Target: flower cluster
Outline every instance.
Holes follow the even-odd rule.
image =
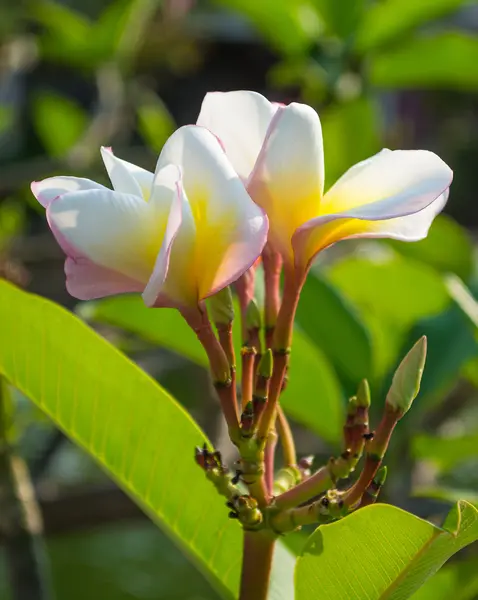
[[[281,534],[299,525],[338,517],[375,500],[386,473],[380,465],[394,427],[409,408],[418,391],[426,353],[426,339],[420,339],[395,374],[382,421],[374,434],[368,426],[369,384],[362,382],[350,404],[344,430],[344,452],[312,475],[308,459],[297,462],[291,433],[278,401],[286,382],[295,311],[308,270],[318,252],[345,238],[387,237],[405,241],[424,239],[432,222],[447,201],[453,171],[434,153],[422,150],[384,150],[351,168],[324,194],[324,155],[320,118],[310,106],[294,103],[287,106],[274,103],[251,91],[206,94],[196,125],[181,127],[166,141],[153,174],[115,156],[110,148],[100,150],[113,190],[84,178],[61,176],[32,183],[33,194],[46,209],[49,226],[67,256],[65,267],[68,291],[77,298],[88,299],[128,292],[140,292],[149,307],[177,307],[194,330],[207,353],[232,442],[237,446],[240,457],[235,477],[228,472],[218,452],[199,447],[195,459],[226,500],[231,513],[247,530],[265,528]],[[232,326],[234,316],[230,287],[234,283],[240,302],[243,340],[240,403],[237,398]],[[257,261],[262,260],[265,282],[265,305],[261,311],[253,297]],[[339,491],[335,482],[351,474],[363,453],[365,457],[362,473],[351,489]],[[278,427],[286,466],[276,474],[273,464]],[[240,479],[248,487],[248,495],[238,486]],[[204,304],[209,297],[209,312]]]

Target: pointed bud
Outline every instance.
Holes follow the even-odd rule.
[[[356,414],[357,410],[357,403],[358,401],[356,396],[352,396],[349,400],[347,408],[347,414],[348,416],[352,416]]]
[[[261,316],[259,308],[255,300],[253,298],[249,303],[246,312],[246,330],[250,330],[253,329],[257,330],[261,328]]]
[[[356,402],[357,406],[366,408],[370,407],[371,403],[370,388],[367,379],[363,379],[359,384],[356,397]]]
[[[413,401],[419,393],[420,385],[426,359],[427,345],[427,339],[425,335],[416,342],[416,343],[401,362],[394,375],[391,386],[386,398],[386,403],[393,409],[401,413],[402,417],[410,408]]]
[[[231,323],[234,318],[234,310],[231,290],[229,286],[221,290],[209,298],[209,305],[212,321],[217,325],[223,325]]]
[[[387,468],[386,466],[382,466],[378,471],[376,475],[373,480],[376,486],[379,487],[383,486],[386,480],[387,474]]]
[[[257,374],[262,377],[266,379],[270,379],[272,375],[273,367],[273,355],[272,351],[269,347],[261,357],[258,367]]]

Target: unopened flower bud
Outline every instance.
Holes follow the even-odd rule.
[[[401,362],[394,375],[391,386],[386,398],[386,403],[392,408],[403,415],[410,409],[413,401],[419,393],[420,385],[426,359],[427,345],[427,340],[424,335],[416,343]]]
[[[367,379],[363,379],[359,384],[356,397],[356,405],[362,407],[366,408],[370,407],[371,403],[370,388]]]
[[[261,325],[261,316],[259,308],[255,300],[253,298],[249,303],[246,312],[246,330],[256,330],[260,329]]]
[[[231,290],[230,287],[226,287],[209,298],[209,305],[212,321],[217,325],[223,325],[231,323],[234,318],[234,310]]]
[[[382,466],[378,471],[376,475],[373,480],[376,485],[380,487],[384,485],[387,475],[387,468],[386,466]]]
[[[266,379],[270,379],[272,375],[273,367],[273,353],[269,347],[261,357],[258,367],[257,374],[262,377]]]

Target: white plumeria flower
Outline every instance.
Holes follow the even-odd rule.
[[[116,157],[109,148],[101,148],[102,156],[114,190],[87,179],[72,177],[54,177],[31,184],[33,194],[46,209],[48,222],[58,242],[67,255],[65,267],[68,293],[80,299],[88,299],[126,292],[142,292],[145,303],[149,306],[191,307],[233,282],[255,262],[266,242],[268,223],[263,211],[252,201],[215,136],[201,126],[187,126],[179,129],[167,141],[160,155],[154,174]]]
[[[342,239],[365,237],[386,237],[407,241],[416,241],[425,237],[434,218],[443,208],[448,198],[448,189],[452,180],[452,171],[436,154],[422,150],[385,150],[351,168],[324,194],[324,158],[321,123],[318,114],[308,105],[293,103],[287,106],[271,103],[258,93],[246,91],[214,92],[205,96],[197,124],[207,127],[221,139],[226,152],[252,197],[267,213],[270,225],[269,240],[283,256],[286,266],[294,265],[298,273],[304,274],[319,251]]]

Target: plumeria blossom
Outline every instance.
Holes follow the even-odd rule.
[[[321,123],[318,114],[309,106],[295,103],[286,106],[272,103],[258,93],[245,91],[223,93],[215,92],[205,96],[197,124],[207,127],[221,139],[227,154],[254,201],[266,211],[270,224],[269,240],[282,255],[286,266],[293,265],[298,273],[305,273],[318,252],[340,240],[348,238],[385,237],[415,242],[425,237],[434,218],[443,208],[448,198],[448,189],[452,180],[452,171],[436,154],[422,150],[384,150],[348,170],[328,191],[324,194],[324,156]]]
[[[268,223],[262,209],[252,201],[215,136],[203,127],[187,126],[179,129],[167,141],[160,155],[154,174],[116,157],[110,149],[102,147],[101,152],[112,186],[112,190],[91,180],[74,177],[54,177],[31,184],[33,194],[46,209],[47,219],[54,235],[67,256],[65,267],[68,292],[79,299],[88,299],[126,292],[141,292],[147,306],[191,307],[233,282],[255,262],[266,242]]]

